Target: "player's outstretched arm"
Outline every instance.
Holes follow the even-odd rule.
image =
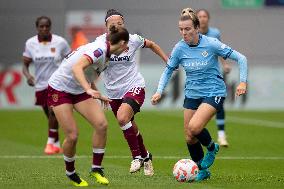
[[[240,78],[240,83],[237,87],[236,92],[236,96],[239,96],[245,94],[247,91],[247,81],[248,73],[247,58],[242,54],[234,50],[233,50],[229,58],[237,62],[239,66]]]
[[[149,48],[155,53],[159,56],[160,56],[162,60],[163,60],[166,64],[168,60],[168,56],[165,53],[161,48],[161,47],[154,42],[150,40],[146,39],[145,38],[146,45],[145,43],[145,48]]]

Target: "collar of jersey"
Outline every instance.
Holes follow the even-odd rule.
[[[39,43],[40,42],[51,42],[52,38],[52,34],[49,34],[48,38],[45,40],[42,39],[38,36],[40,35],[37,35]]]
[[[194,45],[188,44],[189,47],[197,47],[200,43],[202,36],[200,33],[199,36],[198,43]]]

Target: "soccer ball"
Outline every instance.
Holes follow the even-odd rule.
[[[176,179],[177,181],[182,182],[190,182],[194,181],[195,178],[198,173],[199,170],[198,167],[195,162],[189,159],[180,159],[174,166],[173,171],[173,175]]]

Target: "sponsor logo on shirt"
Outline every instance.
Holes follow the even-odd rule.
[[[194,62],[188,62],[184,63],[184,66],[193,67],[201,66],[205,66],[209,63],[206,61],[196,61]]]
[[[118,56],[114,56],[110,58],[110,61],[130,61],[130,56],[124,56],[120,57]]]
[[[99,58],[103,53],[102,49],[98,48],[99,49],[96,49],[93,53],[96,58]]]
[[[55,58],[56,57],[50,56],[46,57],[42,56],[40,57],[35,57],[35,61],[40,62],[53,62]]]

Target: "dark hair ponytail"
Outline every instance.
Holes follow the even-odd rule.
[[[129,40],[129,33],[126,28],[121,27],[117,27],[113,25],[113,26],[110,27],[108,37],[107,35],[107,40],[113,45],[118,43],[118,42],[122,40],[128,42]]]

